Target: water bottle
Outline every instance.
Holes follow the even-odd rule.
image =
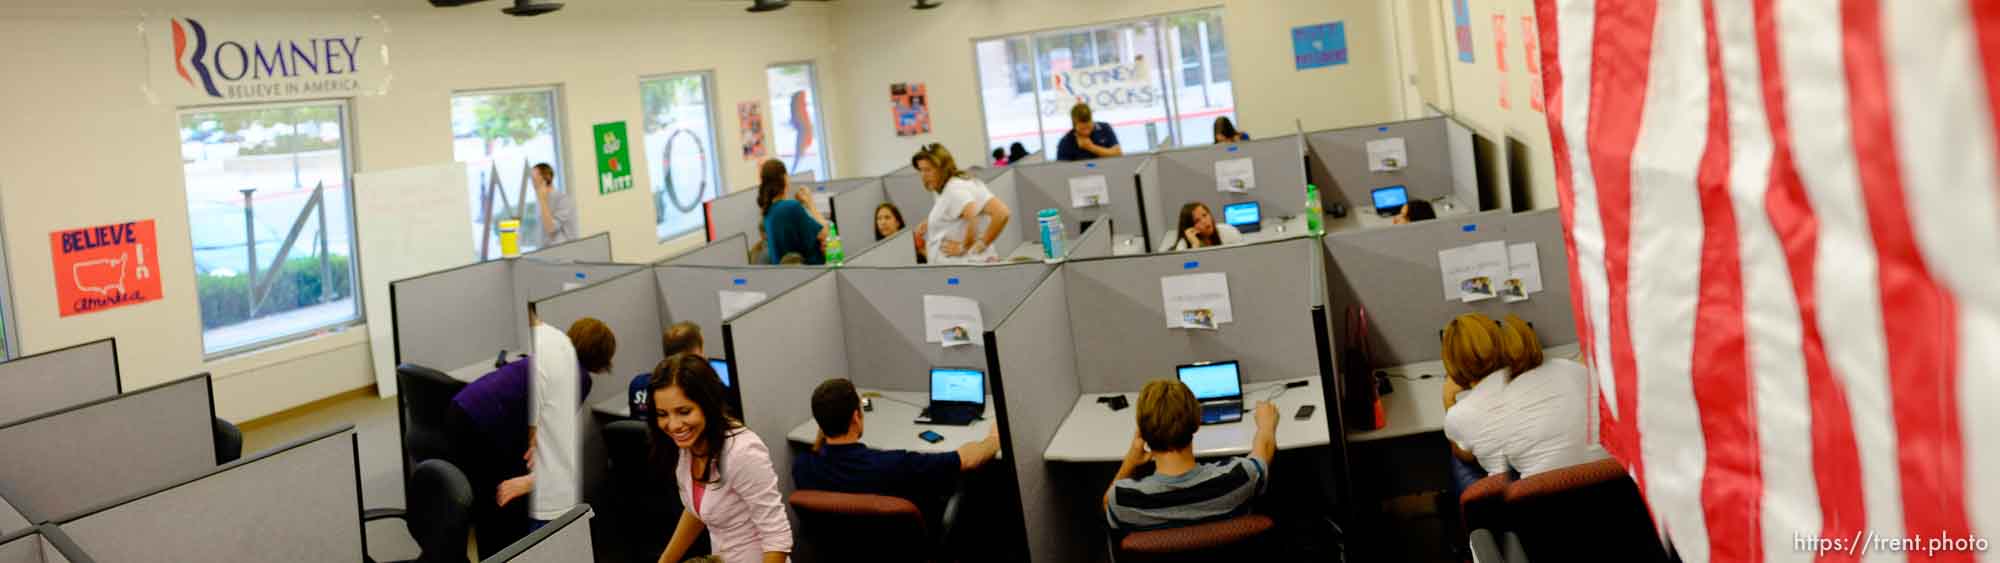
[[[1061,221],[1058,209],[1048,208],[1038,212],[1038,221],[1045,262],[1056,262],[1062,260],[1064,253],[1063,247],[1064,239],[1064,227]]]
[[[1308,184],[1306,190],[1305,212],[1307,221],[1307,229],[1310,234],[1316,236],[1324,234],[1322,205],[1316,185]]]
[[[830,232],[826,245],[825,254],[826,262],[829,266],[836,267],[844,266],[844,252],[838,232],[837,226],[829,225]]]

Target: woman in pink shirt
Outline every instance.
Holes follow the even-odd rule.
[[[650,434],[656,461],[662,458],[670,442],[680,453],[675,464],[675,476],[685,510],[659,562],[680,563],[697,537],[706,529],[715,556],[725,563],[784,563],[792,547],[792,536],[786,511],[766,444],[725,411],[723,386],[707,361],[700,357],[682,354],[665,359],[656,368],[648,384],[655,420]]]

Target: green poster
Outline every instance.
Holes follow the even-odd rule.
[[[630,189],[635,186],[631,173],[632,164],[625,121],[612,122],[593,125],[593,138],[601,194],[608,194]]]

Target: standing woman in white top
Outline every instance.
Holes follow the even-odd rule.
[[[1508,471],[1503,449],[1506,429],[1502,424],[1505,407],[1502,396],[1509,379],[1500,344],[1502,336],[1496,322],[1481,313],[1466,313],[1455,318],[1445,326],[1441,354],[1447,377],[1443,399],[1446,408],[1444,432],[1452,448],[1453,475],[1459,491],[1485,476]]]
[[[678,354],[661,361],[648,382],[654,423],[649,433],[656,472],[674,457],[668,448],[678,448],[678,458],[672,461],[682,504],[685,508],[659,563],[681,563],[695,540],[706,530],[715,556],[725,563],[784,563],[792,548],[792,532],[769,452],[763,441],[726,412],[723,385],[706,360],[694,354]]]
[[[932,263],[937,264],[990,262],[998,259],[992,244],[1010,221],[1011,211],[1006,204],[993,196],[985,186],[958,168],[950,152],[940,144],[934,143],[924,147],[912,157],[912,165],[920,171],[925,187],[938,196],[925,224],[920,226],[916,236],[926,239]],[[986,227],[982,233],[979,228],[983,222]]]
[[[1240,243],[1242,236],[1240,231],[1231,225],[1216,222],[1210,210],[1202,202],[1189,202],[1180,209],[1178,235],[1170,246],[1169,251],[1175,251],[1234,244]]]
[[[1604,459],[1609,456],[1590,436],[1588,371],[1580,364],[1563,358],[1544,361],[1541,343],[1532,328],[1523,320],[1511,314],[1505,317],[1501,331],[1501,352],[1513,375],[1499,395],[1506,409],[1500,414],[1500,426],[1504,429],[1500,449],[1508,465],[1524,478],[1547,471]]]

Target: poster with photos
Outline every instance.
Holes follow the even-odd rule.
[[[764,139],[764,124],[761,109],[757,101],[738,103],[739,126],[742,142],[742,158],[746,160],[754,160],[763,158],[766,154]]]
[[[890,86],[890,93],[895,130],[898,136],[912,136],[929,133],[931,129],[931,122],[928,107],[928,101],[925,83],[895,83]]]

